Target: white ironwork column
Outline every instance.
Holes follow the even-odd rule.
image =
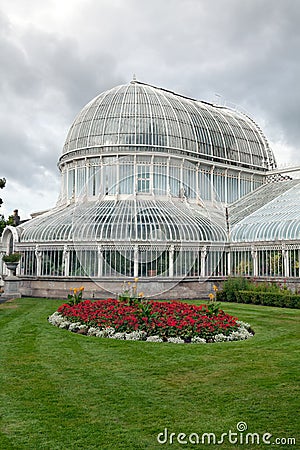
[[[225,181],[224,183],[225,187],[224,201],[227,206],[228,202],[228,169],[226,168],[224,173]]]
[[[103,258],[102,249],[100,245],[97,247],[98,261],[98,272],[97,274],[98,278],[101,278],[103,274]]]
[[[258,258],[257,251],[253,246],[251,250],[251,254],[253,265],[253,276],[256,277],[258,276]]]
[[[231,249],[229,249],[227,253],[227,275],[230,276],[232,271],[231,270]]]
[[[64,271],[64,275],[65,277],[69,277],[70,258],[70,253],[68,248],[67,245],[65,245],[63,251],[63,257]]]
[[[37,272],[37,276],[41,276],[42,259],[42,253],[39,249],[38,245],[36,245],[35,253],[37,264],[36,270]]]
[[[282,250],[283,268],[283,274],[285,277],[289,277],[290,275],[290,270],[289,257],[289,253],[285,245],[282,246]]]
[[[174,274],[174,245],[171,245],[169,251],[169,277],[172,278],[173,278]]]
[[[203,279],[206,275],[206,264],[207,248],[208,247],[204,246],[201,251],[201,277],[203,277]]]
[[[134,248],[134,277],[138,277],[138,271],[139,255],[139,251],[138,246],[137,244]]]
[[[214,191],[215,193],[214,184],[214,170],[215,166],[214,165],[211,167],[210,176],[210,199],[208,199],[212,202],[214,199]]]

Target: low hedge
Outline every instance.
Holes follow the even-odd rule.
[[[270,292],[254,290],[237,290],[234,295],[235,299],[228,298],[225,291],[218,291],[216,296],[217,301],[235,301],[238,303],[253,304],[279,307],[294,308],[300,309],[300,295],[294,294],[287,291],[283,292]]]

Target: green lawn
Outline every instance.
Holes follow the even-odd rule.
[[[251,324],[257,334],[249,341],[199,345],[182,345],[110,340],[78,335],[57,328],[46,322],[48,317],[63,301],[25,298],[0,305],[0,450],[21,449],[72,449],[123,450],[171,448],[216,448],[223,449],[300,448],[299,426],[299,400],[297,394],[299,369],[298,356],[299,310],[283,309],[259,306],[227,303],[221,304],[224,310]],[[277,438],[296,438],[297,445],[252,445],[229,443],[226,436],[222,444],[178,444],[177,437],[178,433],[192,434],[215,433],[219,440],[223,432],[236,432],[236,424],[242,421],[247,423],[249,430],[237,436],[244,439],[247,432],[263,434],[267,432],[272,434],[271,443]],[[173,444],[159,444],[156,436],[166,428],[176,434]]]

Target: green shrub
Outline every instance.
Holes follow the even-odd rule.
[[[292,308],[300,309],[300,295],[290,293],[290,292],[271,292],[252,290],[241,290],[236,292],[236,298],[238,303],[251,303],[257,305],[262,304],[260,305],[270,306]]]
[[[264,282],[249,282],[248,289],[254,290],[255,291],[273,293],[282,293],[283,289],[288,292],[289,292],[286,286],[283,288],[279,285],[275,283],[263,281]]]
[[[216,301],[220,302],[224,302],[228,301],[227,298],[226,292],[222,290],[218,290],[220,291],[217,291],[215,295],[216,295]]]
[[[255,282],[242,277],[230,277],[223,283],[222,290],[216,291],[216,300],[220,302],[231,302],[251,304],[292,308],[300,308],[300,295],[294,294],[289,290],[286,284],[281,285],[276,283],[266,282]]]
[[[224,283],[222,287],[222,290],[217,292],[216,299],[218,301],[220,301],[237,302],[236,293],[240,290],[248,290],[250,282],[245,278],[241,277],[229,277]]]

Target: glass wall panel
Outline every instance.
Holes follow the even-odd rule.
[[[21,265],[20,270],[21,275],[29,276],[33,276],[37,275],[37,266],[36,255],[34,250],[27,250],[22,252],[23,256],[20,265]]]
[[[102,166],[100,175],[101,177],[100,186],[100,190],[101,194],[108,195],[114,195],[117,193],[118,187],[117,179],[118,167],[115,161],[114,166],[105,164]]]
[[[220,172],[214,174],[214,187],[216,191],[217,197],[219,201],[224,202],[226,201],[226,189],[225,185],[226,181],[225,174]]]
[[[237,177],[232,176],[228,176],[227,179],[227,194],[228,192],[227,201],[229,203],[231,203],[235,201],[239,198],[239,181]]]
[[[132,164],[128,164],[124,165],[121,164],[119,167],[119,193],[122,194],[133,194],[134,192],[134,167]]]
[[[70,169],[68,172],[68,198],[70,199],[75,193],[75,169]]]
[[[300,275],[300,250],[299,248],[295,248],[288,251],[289,271],[289,276],[292,277],[297,277],[297,279]]]
[[[150,192],[150,167],[145,165],[138,165],[137,168],[137,192],[141,192],[148,193]]]
[[[147,247],[141,247],[139,250],[139,260],[138,277],[144,277],[169,276],[169,252],[166,250],[159,250],[155,248]]]
[[[61,250],[44,250],[42,253],[41,276],[63,276],[64,274],[63,255],[63,251]]]
[[[183,170],[183,184],[186,198],[195,198],[196,196],[196,172],[195,168],[191,167],[185,167],[184,165]]]
[[[211,188],[210,173],[205,171],[199,171],[198,174],[198,180],[199,191],[200,197],[204,200],[211,200]]]
[[[98,272],[98,253],[96,250],[80,249],[75,250],[70,250],[69,255],[69,275],[74,277],[79,276],[86,276],[93,277],[97,276]]]
[[[103,259],[103,275],[108,277],[122,275],[130,277],[134,277],[134,253],[132,249],[123,250],[119,251],[114,248],[106,249],[102,251]]]
[[[223,251],[212,249],[210,249],[206,257],[206,271],[205,275],[208,276],[226,276],[227,274],[227,264],[226,255]]]
[[[253,274],[253,262],[251,252],[250,250],[236,250],[231,252],[231,274],[235,276],[252,276]]]
[[[181,172],[180,167],[174,167],[170,165],[169,170],[169,187],[171,195],[176,196],[176,197],[180,196],[181,180]]]
[[[86,167],[78,167],[77,169],[77,173],[76,192],[76,197],[84,195],[86,191]]]
[[[263,250],[258,250],[258,276],[283,276],[283,264],[282,251],[280,250],[267,249]]]
[[[98,166],[94,166],[94,165],[89,167],[88,177],[88,195],[91,196],[96,196],[99,194],[100,182],[100,176],[101,170]]]
[[[155,194],[158,195],[166,195],[168,191],[168,185],[167,170],[167,166],[166,164],[164,165],[154,165],[153,168],[153,189]]]

